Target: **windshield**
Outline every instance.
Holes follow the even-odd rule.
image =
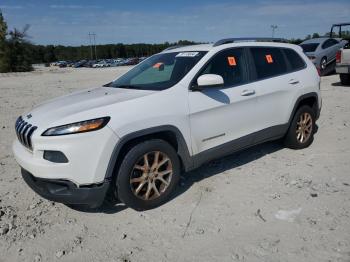
[[[319,43],[311,43],[307,44],[301,44],[301,46],[304,52],[314,52],[317,48],[319,45]]]
[[[207,52],[202,51],[194,52],[183,52],[161,53],[153,56],[136,66],[134,68],[118,79],[106,85],[111,87],[150,90],[163,90],[171,87],[180,81],[198,62]]]

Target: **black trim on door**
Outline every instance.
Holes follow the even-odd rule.
[[[265,142],[278,139],[283,137],[286,133],[290,124],[285,124],[281,125],[270,127],[234,140],[226,143],[204,151],[197,154],[193,156],[193,160],[195,168],[196,168],[207,162],[229,155],[233,153],[256,145]]]

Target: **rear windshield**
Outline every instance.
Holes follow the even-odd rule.
[[[310,43],[308,44],[302,44],[300,45],[302,48],[304,52],[314,52],[317,48],[319,45],[319,43]]]

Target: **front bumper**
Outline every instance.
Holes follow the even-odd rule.
[[[69,181],[58,179],[47,179],[35,177],[30,173],[26,170],[22,168],[21,170],[22,176],[24,180],[29,186],[34,191],[42,197],[49,200],[66,204],[76,204],[87,205],[91,207],[96,207],[100,206],[103,202],[107,192],[109,188],[110,182],[106,181],[101,184],[97,185],[92,185],[78,188],[75,184]]]
[[[86,186],[103,183],[110,158],[114,149],[115,144],[118,142],[118,138],[110,128],[106,127],[97,131],[71,135],[46,137],[34,134],[32,138],[33,146],[33,151],[29,150],[16,139],[13,144],[13,151],[15,158],[19,165],[37,178],[63,180],[72,182],[78,187]],[[58,151],[63,153],[69,161],[65,163],[58,163],[50,161],[44,158],[44,151]]]

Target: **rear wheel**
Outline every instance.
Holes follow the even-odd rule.
[[[180,163],[176,152],[170,144],[162,140],[153,139],[141,143],[133,147],[126,155],[120,167],[116,183],[118,195],[121,201],[128,206],[137,210],[145,210],[154,208],[160,206],[168,200],[176,187],[180,176]]]
[[[285,143],[287,147],[294,149],[302,149],[307,147],[313,142],[315,129],[315,113],[311,107],[304,105],[299,108],[295,114],[292,121],[288,131],[285,137]]]
[[[350,74],[340,74],[340,80],[343,85],[350,85]]]
[[[324,74],[327,67],[327,58],[325,57],[323,57],[320,62],[320,70],[322,75]]]

